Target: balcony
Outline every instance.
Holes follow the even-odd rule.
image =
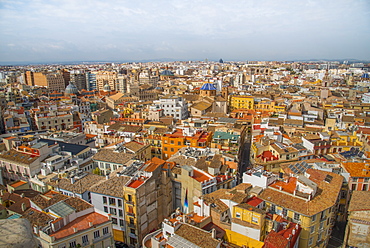
[[[108,234],[104,234],[104,235],[93,239],[93,243],[96,243],[108,238],[109,238],[113,235],[110,233],[106,233]]]
[[[134,202],[132,201],[126,201],[126,204],[133,205],[134,205]]]
[[[127,212],[127,215],[133,217],[135,217],[135,214],[133,213]]]
[[[132,233],[129,233],[129,237],[132,238],[137,239],[138,238],[136,234]]]

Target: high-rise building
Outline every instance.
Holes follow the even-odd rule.
[[[139,247],[143,238],[151,231],[158,228],[163,220],[172,213],[172,184],[169,175],[170,168],[169,164],[162,160],[154,157],[153,159],[145,163],[135,175],[124,185],[124,204],[126,223],[126,243],[135,247]],[[121,173],[125,174],[125,170]]]
[[[78,89],[80,91],[87,88],[86,85],[86,77],[85,73],[72,73],[70,78],[70,82],[72,82]]]
[[[53,92],[55,91],[60,92],[64,91],[65,87],[65,81],[62,74],[59,72],[35,72],[27,71],[26,74],[26,84],[32,86],[40,86],[48,88],[48,92]]]
[[[95,90],[97,90],[96,73],[97,72],[86,72],[86,89],[90,91]]]
[[[117,72],[113,71],[99,71],[96,75],[97,90],[99,91],[103,91],[105,85],[109,85],[111,91],[116,91],[117,89],[116,81],[117,79]]]

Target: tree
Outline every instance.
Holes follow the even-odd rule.
[[[94,174],[101,175],[101,169],[100,171],[99,167],[96,167],[93,171]]]

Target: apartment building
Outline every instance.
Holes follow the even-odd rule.
[[[54,113],[56,114],[50,113],[46,113],[48,114],[36,114],[34,119],[36,125],[39,130],[51,129],[60,130],[65,130],[73,127],[73,115],[69,113]]]
[[[337,215],[337,211],[341,189],[344,178],[340,175],[331,172],[327,172],[308,168],[304,175],[290,177],[288,176],[283,179],[278,180],[270,184],[258,197],[265,201],[266,206],[269,213],[280,215],[288,220],[301,225],[302,229],[300,236],[299,247],[326,247]]]
[[[159,109],[163,109],[163,114],[166,116],[171,116],[178,120],[182,120],[188,118],[189,113],[188,112],[188,104],[184,98],[177,96],[168,96],[155,101],[153,101],[153,105],[158,106],[155,108]]]
[[[116,85],[117,76],[117,72],[113,71],[98,71],[96,74],[96,89],[99,91],[104,91],[104,86],[108,85],[111,91],[115,91],[117,90]]]
[[[235,95],[230,97],[230,102],[229,106],[230,110],[231,111],[235,109],[254,109],[254,96],[240,95],[237,96]]]
[[[115,241],[126,242],[126,233],[129,227],[126,220],[124,204],[124,185],[130,180],[130,176],[119,175],[121,176],[114,176],[108,179],[102,181],[96,184],[90,188],[91,196],[91,202],[97,210],[98,212],[107,216],[109,215],[112,221],[113,231],[113,237]]]
[[[84,247],[93,245],[94,247],[105,248],[110,247],[114,244],[112,236],[112,227],[111,220],[107,217],[94,211],[94,206],[78,198],[65,196],[54,191],[49,191],[34,197],[30,201],[30,207],[22,214],[22,218],[29,220],[33,229],[33,232],[37,239],[40,246],[46,248],[77,247]]]
[[[347,176],[348,174],[348,186],[349,190],[354,191],[370,191],[370,164],[368,163],[354,162],[343,162],[341,165],[344,171],[343,171]]]
[[[163,159],[168,159],[179,150],[184,147],[205,148],[209,146],[211,142],[212,138],[212,132],[200,131],[178,129],[171,133],[167,133],[163,135],[162,140],[162,149]]]
[[[353,191],[351,200],[349,206],[348,210],[349,214],[348,221],[344,238],[344,243],[343,247],[366,247],[370,242],[370,191]]]
[[[42,86],[47,88],[50,93],[55,91],[59,92],[63,92],[65,88],[65,82],[62,74],[58,72],[35,72],[27,71],[26,74],[26,84],[32,86]]]
[[[124,186],[124,201],[126,221],[127,230],[125,239],[127,244],[135,247],[139,247],[144,236],[158,227],[165,217],[169,216],[173,210],[172,197],[172,184],[169,175],[170,165],[163,160],[154,157],[153,159],[145,163]],[[128,174],[128,172],[123,171],[122,174]]]
[[[39,142],[30,146],[19,146],[15,149],[11,149],[1,154],[0,155],[0,164],[4,178],[15,181],[20,180],[29,181],[33,177],[38,174],[41,170],[41,162],[51,153],[51,149],[49,148],[47,143],[43,142]]]

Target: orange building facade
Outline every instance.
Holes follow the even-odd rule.
[[[212,139],[212,132],[201,131],[197,131],[194,135],[190,136],[186,136],[180,128],[174,132],[170,134],[164,134],[162,137],[162,155],[164,160],[168,159],[180,149],[184,147],[205,148],[211,143]]]

